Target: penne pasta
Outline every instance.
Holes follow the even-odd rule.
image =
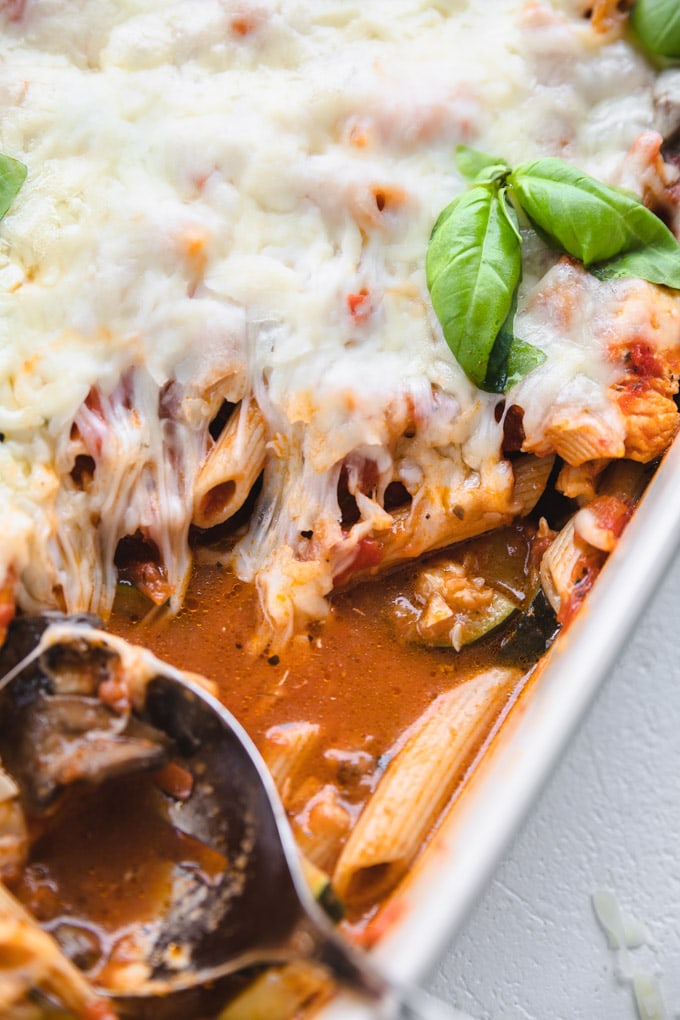
[[[524,516],[532,511],[545,490],[555,460],[553,456],[541,458],[529,455],[518,459],[513,463],[514,479],[513,499],[518,508],[518,516]]]
[[[331,784],[326,784],[307,800],[303,809],[294,819],[294,826],[297,842],[309,862],[324,871],[330,871],[337,860],[339,848],[351,827],[353,819],[346,806],[342,804],[336,787]]]
[[[599,418],[588,411],[575,409],[571,414],[555,414],[545,431],[545,435],[550,447],[570,465],[577,466],[585,462],[604,457],[609,458],[622,457],[625,452],[624,441],[615,428],[607,421]]]
[[[571,518],[561,530],[542,558],[540,570],[541,583],[543,590],[555,613],[559,613],[561,606],[572,590],[575,576],[579,561],[583,554],[585,546],[575,533],[575,518]]]
[[[276,785],[284,806],[288,806],[295,791],[295,779],[304,766],[306,761],[318,743],[320,735],[320,725],[307,722],[294,722],[270,727],[267,731],[262,749],[262,754]]]
[[[644,489],[647,479],[647,468],[638,461],[620,460],[609,465],[601,476],[597,492],[565,525],[542,557],[540,569],[541,584],[547,598],[561,622],[566,622],[591,586],[604,561],[604,555],[612,552]],[[597,463],[595,474],[600,473],[601,467]]]
[[[239,510],[246,500],[265,463],[266,435],[264,419],[255,400],[243,400],[232,414],[219,437],[197,474],[194,485],[194,496],[193,523],[200,528],[210,528],[227,520]]]
[[[209,900],[238,893],[252,836],[224,856],[202,838],[215,818],[236,831],[226,813],[199,809],[198,796],[219,790],[210,759],[181,760],[204,739],[189,726],[168,742],[151,739],[146,689],[165,691],[138,641],[208,681],[263,752],[317,899],[334,919],[330,874],[348,903],[351,939],[383,938],[384,902],[412,866],[508,716],[525,677],[538,675],[557,633],[574,618],[680,423],[680,239],[679,97],[646,51],[631,0],[501,0],[485,3],[205,0],[200,4],[0,0],[0,509],[0,657],[11,672],[46,621],[27,614],[93,613],[102,619],[94,666],[60,674],[59,627],[53,626],[27,680],[37,703],[0,718],[0,874],[12,895],[0,894],[0,1017],[31,1003],[34,987],[81,1015],[91,989],[64,964],[62,951],[115,994],[157,972],[138,933],[173,935],[175,890],[196,931],[218,930]],[[224,1006],[221,1020],[281,1020],[315,1008],[331,986],[307,966],[252,973],[253,985]],[[153,959],[205,978],[195,954],[158,942]],[[103,751],[149,774],[103,777]],[[92,929],[94,950],[81,953],[71,920]],[[260,895],[271,939],[276,896]],[[91,681],[85,706],[71,690]]]
[[[490,728],[499,715],[499,706],[509,695],[521,675],[517,670],[495,668],[471,678],[435,700],[411,729],[404,744],[391,762],[347,841],[333,874],[333,883],[339,895],[351,901],[361,899],[368,891],[372,897],[379,887],[383,892],[398,881],[424,843],[437,816],[462,781],[475,755],[489,736]]]
[[[510,522],[512,516],[504,495],[494,493],[495,500],[491,498],[488,491],[484,494],[473,488],[461,489],[460,498],[453,506],[445,505],[435,498],[422,498],[407,511],[395,514],[392,527],[382,540],[383,557],[380,563],[381,569],[419,556],[427,551],[439,549],[449,544],[472,538]],[[498,505],[498,510],[492,508],[495,501]]]
[[[598,481],[600,476],[610,462],[606,459],[598,459],[587,462],[576,467],[565,463],[560,470],[556,483],[556,488],[568,498],[587,502],[595,497]]]
[[[219,1015],[218,1020],[287,1020],[291,1017],[301,1015],[301,1011],[312,1004],[319,1005],[332,994],[332,984],[326,972],[307,964],[296,963],[268,970],[255,979],[244,991],[230,1002]]]

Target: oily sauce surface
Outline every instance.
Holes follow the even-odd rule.
[[[252,641],[258,618],[257,594],[221,567],[198,567],[195,572],[182,613],[154,630],[140,622],[141,600],[131,587],[122,592],[110,627],[130,640],[146,645],[160,657],[181,668],[204,674],[218,685],[220,698],[261,746],[270,726],[303,720],[316,722],[322,727],[324,753],[330,748],[362,749],[377,759],[388,751],[406,729],[434,698],[492,661],[492,649],[476,645],[457,654],[450,649],[429,649],[398,641],[390,617],[391,602],[400,597],[408,580],[404,572],[367,584],[334,598],[329,618],[296,638],[278,655],[252,652]]]
[[[200,871],[208,882],[226,868],[223,856],[172,825],[167,813],[167,798],[157,784],[155,774],[142,774],[108,781],[100,786],[75,789],[66,794],[57,812],[33,824],[33,837],[29,862],[11,889],[57,940],[69,957],[82,969],[102,984],[116,987],[126,967],[137,967],[162,925],[162,918],[173,902],[175,880],[184,870]]]
[[[159,656],[177,666],[203,674],[217,684],[220,698],[246,728],[268,761],[273,731],[287,724],[312,723],[319,727],[318,737],[306,754],[293,796],[284,801],[299,845],[325,870],[331,872],[348,833],[339,828],[323,855],[316,857],[314,844],[321,838],[312,814],[344,811],[353,824],[407,730],[437,696],[494,663],[496,651],[495,641],[473,644],[457,653],[450,648],[427,648],[398,638],[394,606],[411,591],[418,565],[334,596],[328,619],[294,638],[280,654],[252,650],[259,614],[256,591],[216,565],[196,568],[182,613],[156,627],[144,622],[145,605],[131,586],[121,592],[111,627],[129,639],[148,646]]]
[[[334,596],[328,618],[298,635],[278,655],[254,646],[260,618],[256,591],[221,566],[196,566],[182,612],[176,618],[154,619],[143,596],[133,586],[122,583],[109,629],[144,646],[175,666],[205,675],[217,685],[220,698],[240,721],[268,759],[274,731],[311,723],[319,729],[285,805],[301,850],[330,875],[349,832],[407,731],[436,697],[496,662],[498,646],[493,637],[460,650],[427,647],[404,640],[398,625],[400,601],[411,596],[419,565]],[[184,865],[210,870],[209,847],[189,845],[186,837],[171,826],[163,806],[163,794],[146,776],[110,783],[62,811],[34,841],[28,866],[15,892],[49,928],[67,921],[63,945],[92,975],[106,983],[110,974],[145,954],[137,936],[147,926],[160,923],[172,897],[173,874]],[[365,900],[347,913],[354,937],[361,938],[379,903]],[[519,532],[517,562],[524,563],[528,546]],[[509,589],[514,578],[498,576],[495,583]],[[502,538],[507,560],[511,536]],[[506,702],[499,700],[499,716]]]

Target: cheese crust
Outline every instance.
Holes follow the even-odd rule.
[[[269,630],[282,642],[307,620],[322,617],[332,587],[498,525],[525,511],[504,447],[508,408],[522,409],[521,451],[546,457],[556,453],[572,467],[604,458],[658,456],[678,429],[675,404],[680,306],[674,293],[635,280],[602,283],[527,236],[518,318],[519,333],[549,357],[501,400],[474,388],[451,356],[431,308],[424,275],[425,250],[436,214],[464,188],[452,155],[461,142],[498,154],[511,162],[554,154],[607,181],[666,196],[675,179],[658,154],[652,69],[621,36],[621,19],[605,4],[591,21],[578,2],[425,3],[420,0],[307,0],[203,0],[200,4],[171,0],[30,0],[0,5],[0,149],[28,165],[28,179],[0,229],[0,500],[4,525],[0,549],[0,574],[22,608],[111,611],[123,541],[141,542],[146,560],[137,579],[156,602],[180,608],[191,565],[189,529],[223,522],[255,497],[247,530],[219,554],[241,577],[257,584]],[[233,409],[230,435],[221,439],[209,430],[220,410]]]

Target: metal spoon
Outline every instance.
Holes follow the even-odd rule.
[[[194,777],[190,797],[172,803],[169,818],[176,827],[221,854],[229,865],[213,882],[192,874],[176,894],[145,961],[149,969],[147,979],[131,992],[99,989],[112,996],[122,1017],[132,1020],[184,1020],[207,988],[218,999],[225,980],[250,968],[304,959],[326,968],[342,986],[373,1004],[378,1017],[419,1017],[423,1020],[462,1020],[464,1015],[412,986],[399,985],[382,973],[371,960],[342,937],[313,898],[303,874],[296,845],[272,779],[260,755],[244,729],[217,699],[180,671],[137,648],[132,660],[144,675],[134,712],[145,725],[171,739],[171,759]],[[43,660],[69,644],[85,650],[105,647],[117,655],[127,643],[81,623],[49,626],[29,660]],[[25,659],[0,684],[20,684],[29,664]]]

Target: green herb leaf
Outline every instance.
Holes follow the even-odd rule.
[[[5,216],[26,178],[27,170],[24,164],[11,157],[0,154],[0,220]]]
[[[482,388],[489,392],[504,393],[535,368],[544,363],[547,357],[543,351],[514,335],[514,321],[517,308],[517,289],[513,296],[511,307],[498,335],[489,359],[486,377]]]
[[[504,391],[512,387],[528,374],[547,360],[545,352],[526,341],[515,337],[509,349],[507,363],[507,376]]]
[[[434,309],[450,349],[473,384],[492,392],[503,392],[545,361],[545,353],[514,335],[517,290],[521,273],[521,237],[516,216],[521,212],[549,245],[574,256],[602,280],[633,276],[680,290],[680,246],[671,231],[632,193],[606,185],[559,159],[547,158],[525,163],[512,170],[504,161],[474,149],[459,146],[456,156],[461,173],[475,180],[471,188],[443,210],[434,226],[426,259],[427,280]]]
[[[439,217],[432,234],[426,260],[426,272],[433,305],[449,347],[470,380],[480,387],[484,382],[490,355],[499,332],[510,310],[521,273],[520,241],[511,224],[515,212],[502,207],[506,199],[490,187],[475,186],[451,203]]]
[[[670,59],[680,59],[680,5],[677,0],[636,0],[630,16],[630,23],[642,46],[652,54]]]
[[[618,257],[601,264],[592,265],[591,272],[600,279],[614,279],[628,277],[638,277],[647,281],[680,290],[680,247],[673,238],[673,245],[663,246],[661,244],[625,253]]]
[[[547,158],[518,166],[508,178],[522,208],[537,231],[547,242],[581,260],[586,267],[597,266],[597,275],[603,278],[618,276],[635,276],[678,289],[680,285],[680,246],[666,225],[629,192],[608,186],[588,176],[576,168],[557,159]]]
[[[456,164],[461,175],[469,181],[480,182],[480,175],[486,181],[493,181],[498,174],[504,174],[510,171],[510,166],[505,161],[498,157],[490,155],[480,150],[460,144],[455,151]]]
[[[519,280],[512,297],[511,304],[507,315],[498,333],[489,358],[486,375],[481,388],[488,392],[504,393],[507,385],[507,366],[509,353],[514,340],[514,321],[517,309],[517,297],[519,285]]]
[[[512,203],[510,189],[504,185],[499,188],[498,192],[500,201],[500,212],[506,219],[509,227],[515,234],[520,245],[522,244],[522,237],[519,228],[516,210]]]

